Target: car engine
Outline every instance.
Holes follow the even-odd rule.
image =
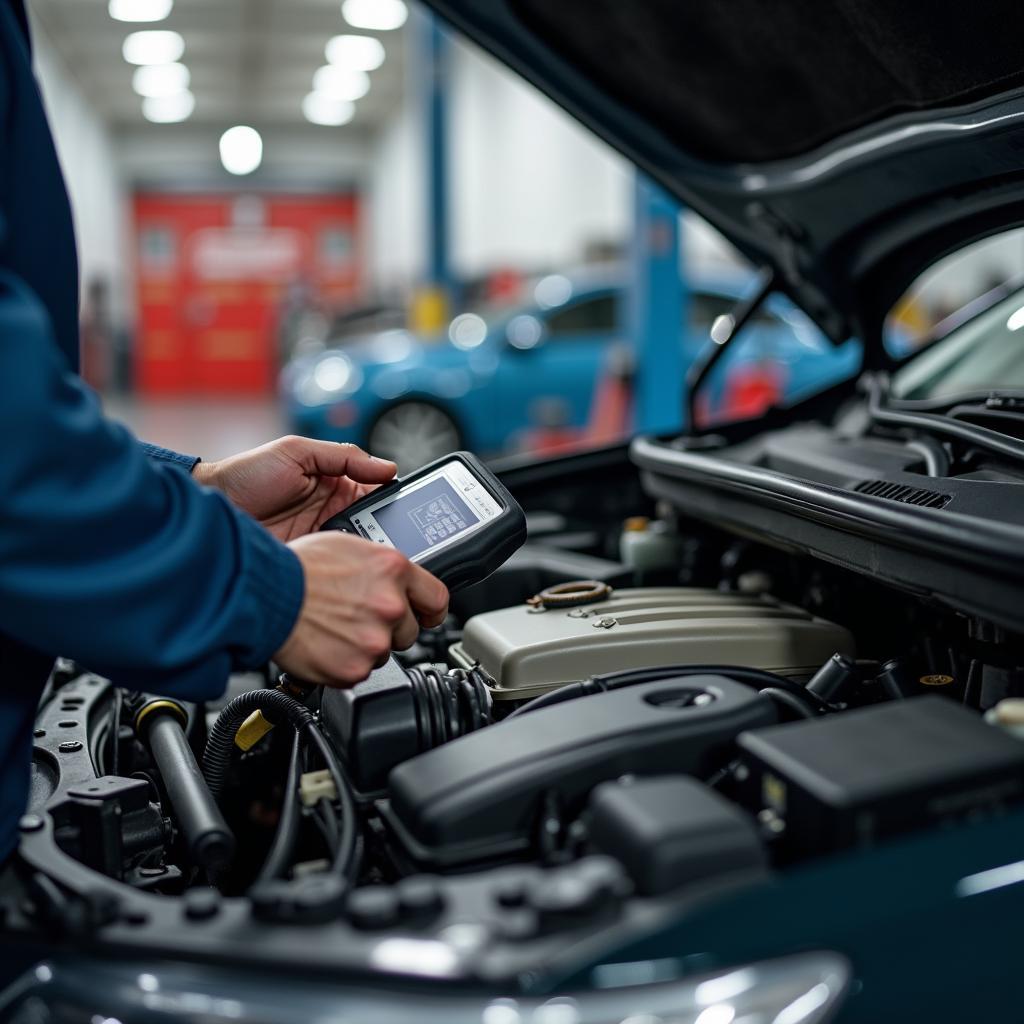
[[[8,927],[39,940],[96,942],[161,955],[340,970],[378,970],[526,984],[691,911],[839,856],[856,856],[916,833],[992,816],[1024,798],[1024,746],[1018,736],[1024,685],[1012,636],[855,571],[679,515],[669,503],[652,501],[633,483],[578,515],[567,497],[525,481],[531,540],[493,577],[457,596],[447,624],[349,690],[321,690],[273,673],[236,678],[220,706],[193,706],[142,693],[123,694],[82,666],[58,662],[36,721],[31,807],[23,821],[18,870],[25,896],[7,906]]]

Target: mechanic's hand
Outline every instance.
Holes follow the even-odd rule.
[[[443,583],[397,551],[346,533],[329,531],[301,537],[289,545],[302,562],[305,578],[304,600],[293,631],[273,660],[284,669],[302,680],[334,686],[348,686],[363,681],[373,669],[384,662],[392,649],[405,650],[416,641],[421,626],[438,626],[447,614],[448,592]]]
[[[397,471],[394,463],[374,458],[354,445],[289,436],[217,462],[198,462],[192,474],[199,483],[219,489],[239,508],[253,517],[279,539],[286,542],[317,530],[324,522],[376,487],[392,479]]]

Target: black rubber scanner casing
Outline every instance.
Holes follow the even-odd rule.
[[[435,553],[428,553],[417,562],[444,583],[451,594],[485,579],[505,562],[526,541],[527,531],[525,514],[515,499],[490,470],[471,452],[454,452],[376,490],[326,522],[321,529],[356,533],[350,518],[363,509],[398,491],[418,479],[453,461],[460,461],[485,487],[502,508],[502,513],[482,528],[471,533],[462,540]]]

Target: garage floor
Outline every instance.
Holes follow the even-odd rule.
[[[287,432],[281,413],[272,397],[261,399],[190,399],[156,400],[109,396],[104,398],[104,406],[108,415],[126,424],[139,439],[190,454],[199,455],[207,460],[217,459],[261,444]]]

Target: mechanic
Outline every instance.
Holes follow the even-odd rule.
[[[342,533],[315,533],[321,522],[393,475],[396,467],[349,446],[289,437],[215,464],[138,443],[124,428],[104,418],[96,397],[78,380],[78,270],[70,207],[31,63],[28,25],[22,0],[0,0],[0,428],[5,438],[0,474],[0,863],[11,853],[27,797],[34,712],[56,654],[73,658],[121,686],[200,702],[220,696],[231,671],[259,666],[271,658],[298,677],[326,685],[353,685],[394,649],[412,645],[421,625],[437,625],[445,616],[448,596],[442,583],[394,551]]]

